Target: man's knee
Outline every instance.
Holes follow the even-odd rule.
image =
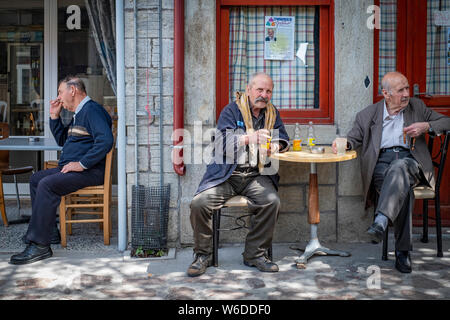
[[[397,159],[392,162],[388,170],[388,173],[393,171],[394,172],[401,172],[407,170],[408,168],[409,163],[408,163],[407,159]]]
[[[200,193],[200,194],[195,195],[191,202],[190,207],[191,211],[191,215],[199,213],[200,211],[208,205],[208,201],[207,198],[204,193]]]
[[[272,207],[278,211],[281,205],[281,201],[279,196],[278,193],[274,192],[273,193],[269,193],[267,197],[268,203],[268,205]]]

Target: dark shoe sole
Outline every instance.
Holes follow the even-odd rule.
[[[395,267],[399,272],[404,273],[410,273],[412,272],[412,268],[404,268],[398,267],[400,266],[396,263]]]
[[[11,260],[10,263],[16,265],[21,265],[33,263],[38,261],[46,259],[52,257],[52,252],[50,251],[46,253],[35,257],[31,259],[25,260],[20,260],[14,261],[16,260]]]
[[[278,270],[268,270],[257,268],[259,267],[255,264],[253,264],[249,262],[244,260],[243,262],[244,264],[245,265],[249,267],[254,267],[258,269],[259,271],[264,272],[278,272],[279,270],[279,268],[276,269]]]
[[[383,238],[383,233],[378,232],[375,230],[371,228],[370,227],[367,231],[367,234],[370,236],[372,243],[377,244],[381,242]]]

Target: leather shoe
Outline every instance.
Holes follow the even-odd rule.
[[[61,238],[59,230],[57,226],[55,224],[55,228],[53,230],[52,235],[50,241],[51,244],[60,244],[61,240]],[[27,245],[31,243],[31,241],[26,239],[26,233],[22,238],[22,242]]]
[[[50,246],[42,246],[35,243],[31,242],[22,253],[11,256],[10,263],[12,264],[19,265],[32,263],[41,260],[52,257],[53,253]]]
[[[212,255],[210,254],[207,255],[205,254],[196,253],[194,261],[192,262],[187,271],[188,276],[193,277],[199,276],[206,272],[207,267],[211,266],[212,264]]]
[[[269,260],[267,257],[263,256],[257,258],[248,260],[244,259],[243,263],[247,266],[252,267],[256,267],[259,271],[264,272],[278,272],[279,270],[278,265]]]
[[[410,258],[409,251],[399,251],[395,251],[396,260],[395,264],[395,268],[402,273],[411,273],[412,271],[411,262]]]
[[[383,227],[380,223],[374,222],[373,223],[367,230],[367,232],[371,238],[372,242],[377,244],[378,243],[382,241],[383,237],[385,231]]]

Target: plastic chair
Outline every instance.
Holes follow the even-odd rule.
[[[112,148],[106,156],[104,180],[103,185],[95,186],[91,186],[81,189],[62,197],[59,209],[61,238],[61,246],[67,247],[67,233],[72,235],[72,223],[100,223],[103,229],[104,241],[105,246],[110,244],[110,236],[112,228],[110,218],[110,212],[112,193],[112,171],[113,155],[115,147],[115,142]],[[77,214],[92,215],[100,217],[92,218],[74,219],[73,215]]]
[[[9,226],[6,211],[4,197],[3,184],[2,177],[5,175],[13,175],[15,184],[17,203],[18,210],[20,210],[20,201],[17,181],[16,179],[16,175],[31,172],[35,171],[34,170],[33,166],[27,166],[14,168],[9,166],[9,150],[0,150],[0,209],[3,222],[5,226]],[[7,123],[2,122],[0,125],[0,139],[4,139],[9,137],[9,127]]]
[[[428,216],[428,201],[433,200],[435,201],[435,213],[436,229],[437,251],[437,257],[443,257],[442,242],[441,216],[440,203],[440,187],[443,175],[448,148],[450,140],[450,131],[448,131],[443,133],[441,140],[438,156],[433,157],[433,151],[434,141],[437,137],[434,133],[429,134],[428,149],[433,158],[433,166],[437,168],[436,185],[434,190],[426,185],[420,185],[414,188],[414,193],[415,199],[423,199],[423,231],[421,240],[424,244],[428,242],[428,219],[434,219]],[[382,260],[388,260],[387,256],[388,244],[388,227],[384,235]]]
[[[216,268],[218,265],[218,257],[219,235],[219,231],[229,231],[236,230],[244,228],[249,229],[246,223],[245,218],[250,216],[253,214],[247,214],[236,217],[232,215],[222,214],[221,209],[217,209],[213,211],[212,224],[213,222],[213,264]],[[248,198],[241,196],[234,196],[225,203],[222,208],[233,207],[248,207]],[[230,228],[228,229],[220,228],[220,221],[222,216],[234,218],[235,220],[236,227]],[[272,246],[267,251],[267,253],[270,260],[272,260]]]

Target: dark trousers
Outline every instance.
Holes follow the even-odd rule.
[[[52,232],[56,222],[56,212],[61,200],[61,196],[66,195],[85,187],[103,184],[104,178],[104,168],[94,168],[80,172],[61,173],[59,168],[53,168],[47,170],[39,171],[32,175],[30,179],[30,192],[32,204],[32,214],[26,236],[27,240],[43,245],[49,245]]]
[[[222,207],[225,202],[232,197],[238,195],[246,196],[250,200],[249,211],[253,213],[251,228],[246,236],[245,249],[243,255],[246,260],[263,256],[272,243],[274,229],[277,220],[280,207],[280,200],[274,184],[268,176],[262,176],[257,173],[239,173],[235,171],[229,179],[223,183],[215,187],[206,190],[196,195],[191,202],[191,216],[190,214],[191,225],[194,231],[195,253],[210,254],[212,251],[212,211]]]
[[[411,236],[412,224],[412,213],[414,205],[414,196],[413,189],[424,177],[420,165],[412,156],[409,151],[404,150],[399,152],[387,151],[389,152],[381,152],[374,171],[373,180],[374,185],[379,195],[376,213],[381,213],[388,217],[390,221],[394,226],[395,246],[396,250],[404,251],[408,251],[412,250],[412,240]]]

